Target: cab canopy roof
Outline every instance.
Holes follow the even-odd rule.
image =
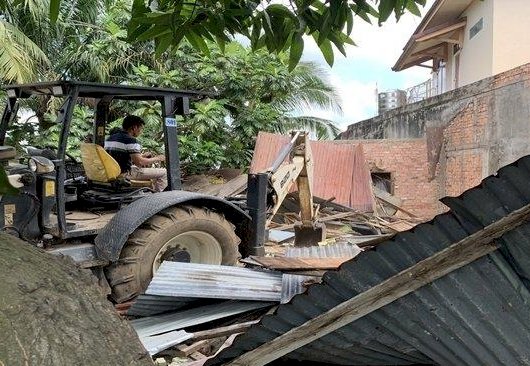
[[[76,87],[78,91],[78,97],[85,98],[96,98],[111,97],[112,99],[135,100],[159,100],[167,96],[182,97],[192,99],[197,99],[208,94],[193,91],[179,90],[174,89],[112,84],[106,84],[77,81],[59,81],[55,82],[48,82],[29,84],[7,85],[0,87],[6,91],[9,98],[26,98],[37,95],[47,95],[60,97],[70,95]]]

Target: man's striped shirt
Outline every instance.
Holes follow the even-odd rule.
[[[104,145],[105,150],[117,161],[120,166],[122,173],[130,171],[132,163],[131,154],[141,153],[141,146],[134,137],[130,136],[126,131],[121,130],[109,136]]]

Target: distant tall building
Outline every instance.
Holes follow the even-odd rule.
[[[406,105],[407,99],[406,92],[403,90],[397,89],[379,93],[378,94],[378,113],[381,114],[386,111],[399,107]]]

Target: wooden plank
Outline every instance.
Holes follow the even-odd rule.
[[[216,196],[221,197],[225,197],[234,195],[239,193],[245,189],[247,184],[248,177],[245,173],[225,183],[221,184],[211,184],[198,190],[198,192],[202,193]]]
[[[328,216],[324,217],[318,219],[318,222],[322,222],[331,221],[336,219],[349,217],[353,215],[357,214],[357,212],[351,211],[347,212],[343,212]],[[288,225],[283,225],[276,227],[272,229],[278,230],[282,230],[293,229],[295,225],[296,224],[286,224]]]
[[[248,177],[245,173],[231,180],[223,185],[220,190],[218,194],[219,197],[226,197],[236,195],[240,193],[245,190],[247,186]]]
[[[186,345],[182,344],[176,346],[176,350],[175,353],[179,356],[187,357],[188,356],[196,352],[200,349],[201,349],[210,345],[212,341],[211,339],[204,339],[199,341],[198,341],[190,345]]]
[[[498,245],[493,242],[505,233],[525,223],[530,217],[530,205],[526,205],[495,222],[439,252],[421,261],[362,293],[344,302],[322,314],[262,345],[238,357],[226,365],[246,365],[261,366],[273,361],[362,317],[420,288],[425,285],[486,255],[498,249]]]
[[[399,221],[393,222],[385,222],[381,223],[382,225],[391,229],[397,232],[401,232],[410,230],[411,229],[417,225],[403,220]]]
[[[325,207],[329,207],[336,211],[347,212],[359,212],[353,208],[333,202],[336,198],[332,197],[326,200],[317,196],[314,196],[313,199],[315,203],[320,204],[322,208]]]
[[[409,211],[406,210],[396,205],[388,200],[382,195],[380,195],[376,192],[374,192],[377,198],[386,203],[395,209],[401,211],[410,216],[414,218],[415,218],[419,217]]]
[[[343,263],[354,257],[315,258],[313,257],[267,257],[251,256],[251,259],[259,263],[266,268],[280,270],[309,270],[332,269],[336,269]]]
[[[244,332],[253,325],[259,323],[259,320],[251,321],[240,323],[208,330],[195,332],[192,339],[196,341],[215,338]]]
[[[209,358],[203,354],[199,352],[194,352],[190,354],[189,357],[190,358],[193,360],[197,361],[207,359]],[[204,364],[203,362],[202,365]]]
[[[417,42],[422,42],[433,39],[440,36],[447,34],[454,31],[465,27],[467,22],[466,18],[455,21],[447,22],[431,28],[421,33],[413,35],[412,38]]]

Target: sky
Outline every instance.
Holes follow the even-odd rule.
[[[380,28],[376,23],[371,25],[356,17],[351,37],[357,46],[347,46],[346,51],[347,57],[343,56],[339,51],[335,49],[335,60],[331,69],[325,61],[317,46],[311,38],[306,38],[302,61],[310,61],[318,63],[328,74],[329,79],[339,92],[342,100],[343,115],[335,115],[326,111],[311,111],[311,115],[333,120],[343,131],[348,125],[377,115],[377,106],[376,89],[381,92],[393,89],[405,89],[430,79],[430,69],[416,66],[400,72],[390,70],[399,57],[406,43],[422,19],[407,12],[397,23],[392,15]],[[420,10],[423,16],[435,0],[428,0],[426,6]]]

